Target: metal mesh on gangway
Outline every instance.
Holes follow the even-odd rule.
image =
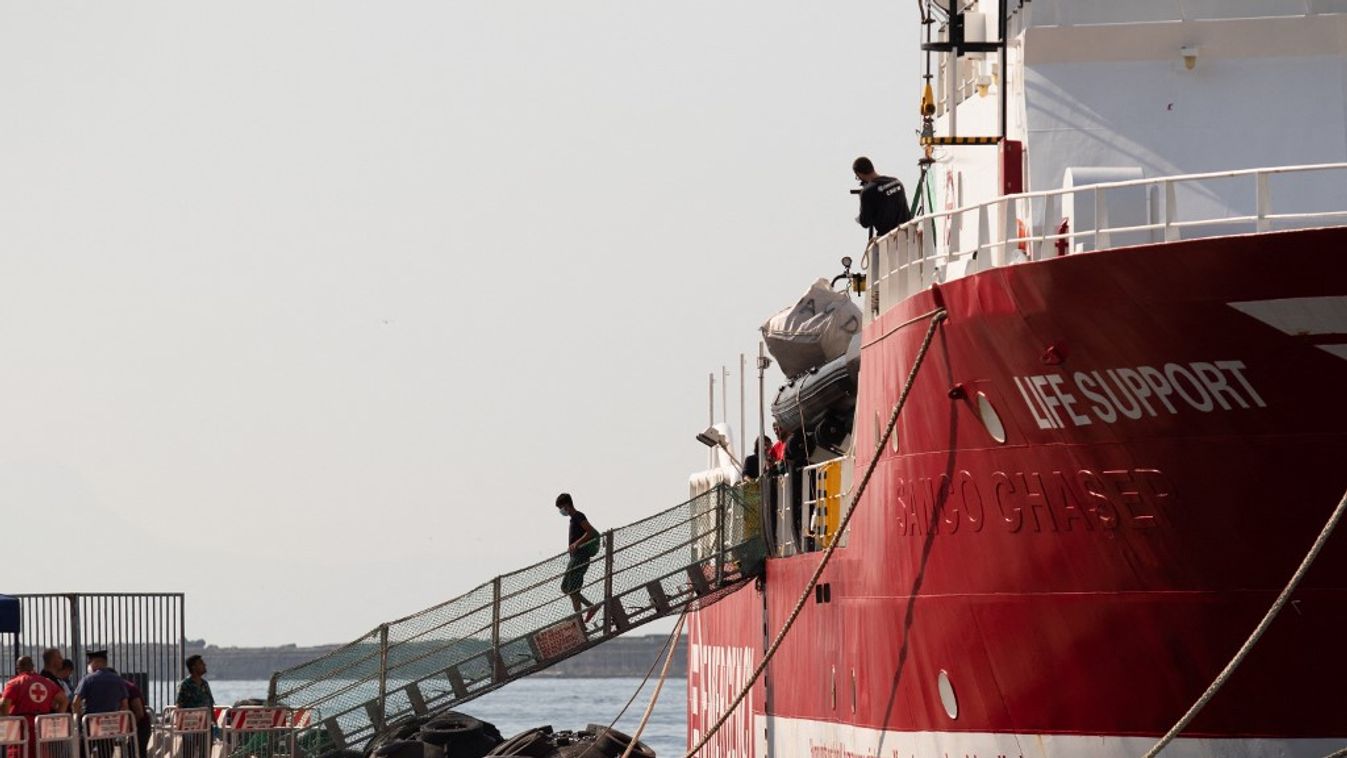
[[[756,498],[749,507],[737,489],[723,486],[641,521],[604,533],[586,572],[581,594],[601,608],[590,623],[574,611],[571,600],[559,589],[571,557],[565,553],[497,578],[447,602],[377,628],[366,635],[322,657],[272,676],[269,703],[312,710],[312,724],[299,730],[298,751],[311,755],[361,746],[384,725],[402,717],[452,707],[581,652],[641,624],[676,613],[688,605],[714,602],[760,572],[765,553]]]

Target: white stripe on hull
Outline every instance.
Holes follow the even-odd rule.
[[[1276,299],[1256,301],[1230,302],[1230,306],[1289,335],[1311,335],[1347,333],[1347,297],[1337,296]]]
[[[756,719],[759,758],[1076,758],[1083,756],[1110,758],[1138,758],[1156,742],[1155,737],[955,732],[925,732],[885,731],[830,722],[777,717],[767,718],[760,715]],[[1164,750],[1164,758],[1321,758],[1347,745],[1346,739],[1191,738],[1179,738]],[[770,739],[771,750],[765,750]]]

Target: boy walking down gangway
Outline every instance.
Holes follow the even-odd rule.
[[[570,557],[560,588],[571,600],[578,615],[584,607],[588,607],[584,620],[587,624],[599,610],[599,606],[592,603],[584,597],[581,591],[584,585],[584,578],[591,559],[597,554],[600,544],[600,535],[588,521],[585,515],[574,507],[571,495],[567,493],[560,493],[556,499],[556,506],[561,514],[569,518],[568,552]]]

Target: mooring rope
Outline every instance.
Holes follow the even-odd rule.
[[[1165,735],[1145,754],[1143,758],[1153,758],[1181,733],[1220,690],[1264,634],[1289,600],[1294,591],[1304,577],[1333,532],[1347,507],[1347,492],[1340,501],[1299,566],[1263,618],[1226,666],[1193,705]],[[1347,755],[1347,747],[1332,754],[1329,758]]]
[[[689,602],[680,614],[671,638],[672,643],[668,647],[661,673],[646,709],[621,758],[628,758],[637,744],[651,717],[655,706],[658,701],[662,688],[668,676],[671,662],[673,658],[685,619],[691,605]]]
[[[686,754],[684,758],[693,758],[723,726],[735,710],[739,707],[776,653],[802,611],[841,540],[835,537],[823,554],[818,565],[787,619],[742,690],[727,707],[717,721]],[[930,314],[931,320],[911,369],[871,460],[847,509],[842,516],[836,530],[837,535],[844,533],[856,508],[872,477],[884,448],[893,433],[898,418],[910,393],[919,369],[923,363],[938,327],[947,317],[946,309],[940,308]]]
[[[606,728],[612,731],[630,707],[648,682],[660,660],[661,655],[657,654],[636,689]],[[662,655],[667,648],[667,656],[670,660],[676,648],[683,621],[689,606],[685,605],[680,615],[677,623],[672,633],[666,640],[660,651]],[[593,742],[583,751],[578,758],[585,758],[598,742]],[[661,676],[660,687],[667,673],[668,664],[666,659],[665,669]]]

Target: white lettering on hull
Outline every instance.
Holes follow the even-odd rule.
[[[694,641],[689,646],[688,698],[689,702],[689,739],[695,744],[727,709],[731,702],[746,685],[756,665],[754,648],[747,646],[729,646],[707,645]],[[750,693],[707,745],[707,753],[728,758],[754,758],[756,741],[753,733],[754,693]]]
[[[1191,411],[1206,413],[1268,407],[1267,403],[1245,375],[1246,364],[1237,360],[1222,360],[1213,362],[1169,363],[1158,366],[1138,366],[1074,372],[1070,374],[1054,373],[1013,377],[1014,384],[1039,429],[1058,429],[1086,426],[1096,423],[1112,424],[1122,420],[1139,420]]]

